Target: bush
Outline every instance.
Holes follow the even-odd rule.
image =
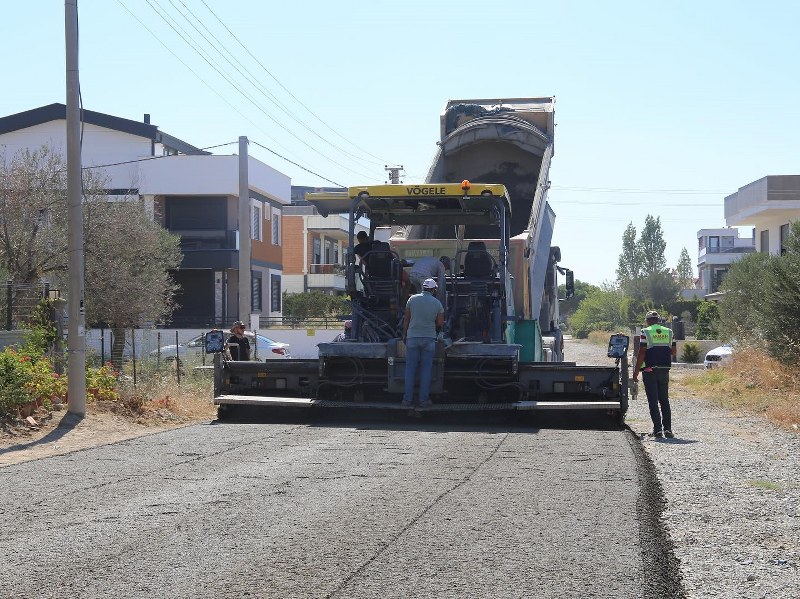
[[[680,355],[680,360],[685,363],[698,363],[700,356],[700,346],[696,343],[692,342],[688,342],[683,345],[681,356]]]
[[[86,381],[87,393],[95,399],[110,401],[116,401],[120,399],[120,395],[117,388],[118,386],[119,372],[115,371],[112,365],[108,363],[100,368],[87,368],[87,379]]]
[[[7,416],[15,413],[18,407],[31,400],[30,396],[26,388],[26,362],[31,358],[18,354],[12,349],[7,349],[0,353],[0,416]]]
[[[696,334],[696,339],[714,339],[718,338],[719,311],[718,305],[713,302],[703,302],[698,308],[698,312]]]

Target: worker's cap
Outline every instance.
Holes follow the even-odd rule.
[[[653,310],[646,313],[646,320],[648,320],[655,319],[660,320],[660,316],[658,312]]]
[[[347,329],[351,329],[352,327],[352,320],[347,320],[345,321],[344,322],[344,328]]]
[[[243,329],[246,327],[242,321],[235,321],[230,329],[232,333],[234,330],[240,327]]]
[[[422,285],[423,289],[434,289],[438,288],[437,282],[433,279],[431,278],[427,278],[429,279],[425,279]]]

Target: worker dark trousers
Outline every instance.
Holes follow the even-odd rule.
[[[643,382],[648,401],[654,432],[665,430],[671,430],[671,411],[668,396],[669,375],[670,371],[669,368],[654,368],[652,372],[642,371]]]

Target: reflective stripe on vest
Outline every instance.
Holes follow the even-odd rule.
[[[671,359],[672,331],[660,324],[655,324],[645,328],[641,331],[645,335],[647,346],[645,358],[645,365],[648,367],[671,367]]]

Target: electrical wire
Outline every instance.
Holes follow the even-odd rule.
[[[88,170],[121,165],[167,158],[173,158],[179,156],[186,157],[184,156],[198,155],[196,154],[170,154],[172,155],[152,156],[112,163],[82,167],[82,170]],[[238,144],[238,141],[229,142],[197,149],[203,151],[225,146],[236,144]]]
[[[173,31],[219,75],[242,96],[276,125],[314,153],[347,171],[366,179],[376,179],[350,168],[325,154],[301,138],[268,112],[264,108],[223,72],[220,66],[214,61],[208,57],[191,41],[185,36],[189,35],[178,25],[171,22],[166,13],[157,0],[146,0],[148,5]],[[154,3],[159,7],[157,9]]]
[[[370,160],[360,157],[337,145],[321,135],[296,115],[262,84],[258,80],[244,64],[234,56],[197,15],[193,13],[183,0],[178,0],[192,18],[178,8],[173,0],[168,0],[177,13],[181,15],[198,34],[212,47],[243,77],[258,91],[262,93],[268,100],[290,118],[317,138],[338,151],[356,160],[372,164],[383,164],[374,160]],[[217,44],[212,43],[206,36],[194,23],[192,19],[198,23]]]
[[[210,7],[205,0],[201,0],[206,9],[215,17],[220,24],[245,51],[283,90],[323,125],[333,133],[345,141],[365,154],[380,161],[381,163],[388,164],[393,162],[381,158],[363,149],[359,146],[345,137],[334,129],[324,120],[315,113],[299,99],[277,79],[273,73],[269,71],[259,59],[250,51]]]
[[[319,174],[283,156],[271,149],[253,140],[248,140],[252,143],[288,162],[309,173],[314,175],[339,187],[346,187],[346,186],[336,182]]]

